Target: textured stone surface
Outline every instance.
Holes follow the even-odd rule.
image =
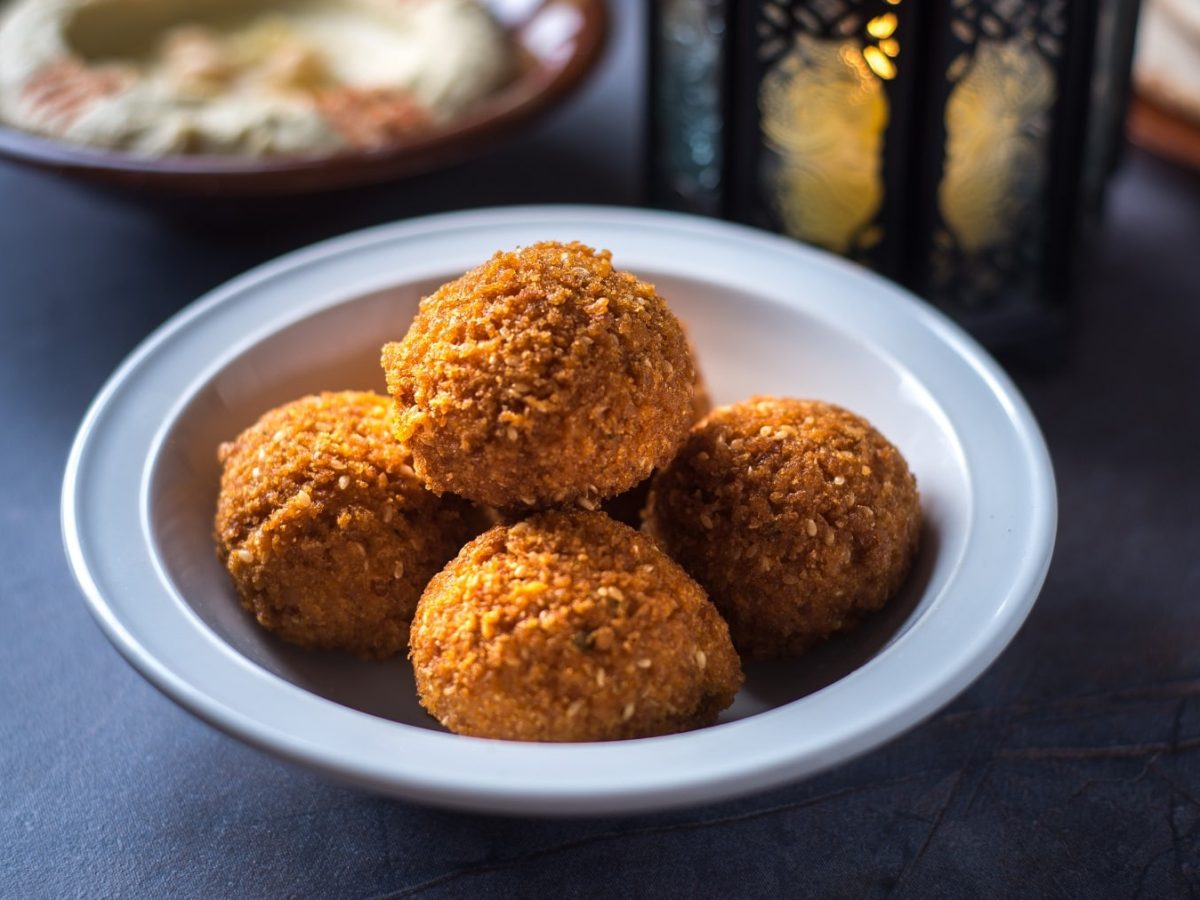
[[[1168,897],[1200,893],[1200,413],[1200,290],[1195,257],[1200,244],[1200,180],[1133,154],[1116,182],[1105,233],[1082,293],[1073,352],[1057,371],[1019,379],[1047,433],[1058,471],[1061,500],[1060,542],[1047,586],[1027,625],[998,663],[954,704],[893,744],[806,782],[717,806],[645,817],[551,822],[475,817],[423,809],[346,789],[250,750],[178,710],[123,663],[93,624],[66,569],[59,538],[58,491],[69,440],[94,392],[125,353],[158,323],[206,288],[269,256],[337,231],[445,206],[557,199],[609,201],[634,198],[638,184],[629,154],[588,140],[598,115],[627,115],[631,48],[623,43],[605,78],[577,106],[527,139],[467,169],[323,204],[308,222],[203,226],[152,214],[6,166],[0,171],[0,594],[0,897],[373,895],[432,896],[626,895],[904,897]]]

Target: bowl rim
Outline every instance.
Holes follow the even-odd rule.
[[[1006,374],[971,338],[939,312],[888,281],[829,254],[748,227],[673,213],[587,206],[533,206],[443,214],[372,228],[313,245],[252,269],[187,306],[144,340],[107,381],[89,408],[73,443],[64,475],[61,510],[64,544],[73,574],[102,630],[131,664],[164,693],[206,721],[266,751],[374,790],[449,807],[484,811],[557,814],[632,812],[693,804],[766,788],[844,762],[917,724],[967,687],[1002,652],[1030,611],[1048,570],[1055,537],[1057,508],[1051,460],[1033,415]],[[302,734],[238,707],[181,677],[144,645],[106,599],[96,574],[106,562],[96,556],[95,537],[80,529],[89,487],[81,471],[97,457],[96,443],[115,439],[99,427],[167,343],[197,334],[197,323],[279,283],[366,254],[426,241],[454,244],[457,235],[481,231],[501,240],[515,228],[589,228],[649,235],[680,248],[704,243],[781,270],[815,268],[860,290],[837,308],[854,307],[883,352],[894,352],[897,340],[955,365],[957,402],[989,403],[989,443],[996,443],[1001,477],[981,479],[977,459],[967,456],[974,508],[978,490],[991,490],[993,504],[1012,503],[1026,526],[1000,561],[964,551],[942,594],[963,593],[964,566],[984,567],[986,590],[949,604],[943,595],[913,626],[852,674],[798,701],[737,721],[685,734],[604,744],[521,744],[448,735],[369,716],[309,693],[249,661],[219,639],[172,590],[143,530],[137,537],[155,572],[133,570],[142,588],[172,601],[195,650],[229,663],[227,676],[291,709],[318,710],[331,727],[347,728],[362,739],[362,746],[332,745],[312,731]],[[166,405],[139,460],[137,514],[144,525],[145,492],[160,437],[192,388]],[[356,284],[338,297],[321,296],[292,311],[291,322],[364,293]],[[801,703],[829,721],[822,734],[792,734]],[[939,663],[917,680],[904,666],[905,654]],[[831,715],[835,705],[856,699],[873,702],[853,717]],[[993,507],[972,512],[972,529],[987,529]],[[881,683],[905,686],[880,702],[870,692]],[[288,324],[277,317],[250,336]],[[748,269],[727,277],[744,280],[759,276]],[[188,384],[203,381],[203,373],[192,372]],[[487,760],[481,770],[460,764]]]
[[[0,120],[0,157],[22,164],[82,176],[120,186],[159,189],[169,193],[216,195],[275,195],[328,190],[417,174],[452,165],[494,144],[529,121],[553,110],[580,87],[598,63],[609,38],[610,18],[606,0],[541,0],[530,14],[553,5],[568,5],[580,14],[580,24],[573,34],[571,55],[552,64],[539,63],[460,116],[408,139],[376,148],[324,155],[285,157],[214,156],[178,154],[151,157],[75,143],[30,132]]]

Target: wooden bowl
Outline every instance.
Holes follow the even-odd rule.
[[[510,34],[522,63],[518,75],[506,86],[449,123],[414,134],[410,138],[378,148],[311,157],[264,158],[188,155],[149,157],[50,139],[0,125],[0,156],[24,164],[110,187],[176,195],[223,197],[304,194],[390,180],[448,166],[482,152],[533,119],[553,109],[578,87],[598,60],[607,35],[609,17],[603,0],[487,0],[486,4]]]

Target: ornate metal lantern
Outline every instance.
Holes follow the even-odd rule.
[[[660,205],[727,217],[779,231],[850,257],[902,282],[958,317],[993,345],[1016,344],[1052,332],[1061,322],[1068,284],[1118,146],[1138,0],[658,0],[652,8],[650,156],[652,200]]]

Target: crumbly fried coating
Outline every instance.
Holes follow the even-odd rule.
[[[691,418],[691,424],[695,424],[707,415],[714,407],[702,372],[694,345],[688,340],[688,347],[689,353],[692,360],[694,373]]]
[[[667,734],[711,724],[732,701],[743,679],[726,625],[701,588],[648,538],[598,512],[550,510],[513,525],[494,527],[468,544],[426,588],[413,621],[410,652],[422,705],[451,731],[474,736],[531,741],[596,741]]]
[[[654,473],[623,493],[604,501],[600,509],[618,521],[635,528],[640,528],[642,512],[647,502]],[[692,407],[692,424],[698,422],[712,410],[712,402],[699,363],[699,359],[694,347],[689,340],[689,349],[693,362],[695,374]]]
[[[901,453],[863,418],[825,402],[763,397],[716,409],[694,429],[674,462],[655,478],[645,514],[645,530],[704,587],[727,620],[737,649],[749,658],[798,655],[814,643],[857,623],[864,614],[881,608],[902,584],[917,550],[922,515],[915,481]]]
[[[305,647],[343,650],[366,658],[385,658],[399,653],[407,645],[408,625],[425,584],[478,529],[477,513],[463,500],[450,496],[440,498],[425,489],[412,470],[410,453],[390,434],[390,400],[374,393],[344,392],[312,395],[272,410],[218,452],[223,469],[214,527],[218,555],[229,571],[244,607],[264,626],[286,640]]]
[[[396,407],[395,434],[412,448],[416,473],[435,491],[450,491],[497,508],[536,508],[577,501],[587,509],[637,484],[674,455],[692,421],[694,364],[681,327],[653,286],[613,267],[610,254],[575,243],[547,242],[500,254],[422,300],[418,313],[403,341],[383,347],[382,362]]]

